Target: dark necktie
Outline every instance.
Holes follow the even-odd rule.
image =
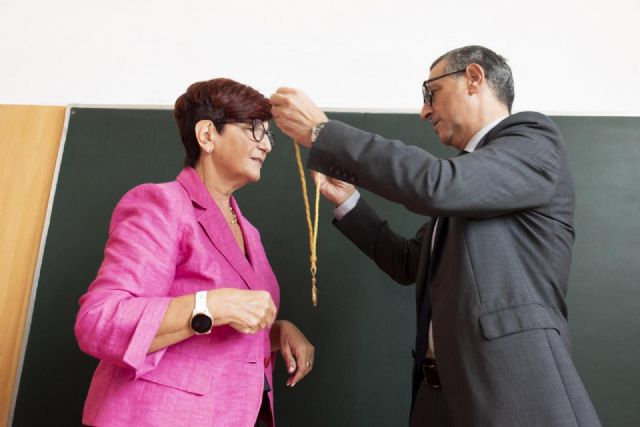
[[[433,247],[429,259],[429,266],[427,270],[426,284],[424,290],[424,294],[420,306],[420,310],[418,313],[418,323],[416,333],[416,342],[414,360],[417,368],[421,364],[426,354],[429,343],[429,323],[431,320],[431,300],[430,295],[431,279],[436,258],[440,256],[439,246],[441,242],[440,236],[445,233],[448,225],[448,218],[439,216],[433,230],[434,238]],[[458,156],[469,154],[469,151],[461,151]]]
[[[434,267],[437,263],[441,253],[440,248],[442,241],[442,236],[446,231],[448,224],[448,218],[444,217],[438,217],[434,226],[433,233],[433,248],[431,251],[429,265],[427,269],[426,282],[418,316],[415,352],[416,350],[416,362],[421,363],[426,354],[428,346],[428,334],[429,324],[431,317],[431,283]]]

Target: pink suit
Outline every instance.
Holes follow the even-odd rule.
[[[96,278],[81,299],[75,330],[80,349],[101,360],[92,379],[83,414],[83,423],[98,426],[210,426],[249,427],[254,425],[261,404],[265,374],[272,385],[273,358],[270,352],[269,331],[264,330],[252,335],[245,335],[228,326],[215,327],[210,335],[195,336],[151,354],[147,352],[172,297],[218,288],[233,288],[269,291],[277,307],[279,303],[279,287],[262,246],[258,232],[242,215],[233,199],[232,204],[244,236],[246,257],[241,252],[226,221],[193,168],[184,168],[175,181],[161,184],[144,184],[128,192],[117,205],[112,217],[104,259]],[[273,409],[273,397],[270,391],[269,396]]]

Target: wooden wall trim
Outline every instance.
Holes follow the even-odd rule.
[[[0,426],[8,426],[15,397],[16,374],[22,362],[25,330],[30,314],[33,299],[32,288],[41,251],[41,241],[48,210],[53,177],[58,160],[60,144],[65,122],[65,107],[53,106],[0,105],[0,325],[5,325],[0,331]]]

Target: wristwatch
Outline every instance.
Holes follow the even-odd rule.
[[[326,124],[328,122],[322,122],[312,128],[311,135],[311,139],[310,137],[311,143],[314,143],[318,137],[321,131]]]
[[[207,291],[198,291],[195,295],[195,307],[191,316],[190,325],[193,332],[198,335],[208,334],[211,332],[213,325],[213,317],[209,311],[207,305]]]

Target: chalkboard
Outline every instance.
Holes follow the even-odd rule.
[[[275,367],[276,420],[280,426],[406,426],[410,402],[411,351],[415,329],[414,288],[395,285],[331,225],[332,207],[325,200],[321,206],[318,247],[319,306],[311,305],[308,265],[308,238],[292,143],[276,130],[276,144],[264,167],[261,181],[235,193],[243,212],[258,228],[282,291],[281,317],[296,323],[316,347],[315,371],[292,389],[285,387],[286,374],[281,363]],[[78,299],[93,279],[102,259],[111,213],[120,196],[139,183],[172,181],[182,167],[183,152],[170,110],[72,108],[43,258],[31,326],[13,420],[13,426],[80,426],[83,402],[96,361],[80,352],[72,334]],[[640,208],[640,118],[586,117],[554,117],[567,141],[577,190],[576,239],[569,297],[569,317],[573,335],[574,359],[604,424],[614,426],[640,425],[640,411],[637,404],[640,380],[639,300]],[[334,113],[329,116],[383,135],[418,145],[439,156],[448,157],[455,153],[438,143],[428,124],[409,114]],[[365,191],[364,196],[398,231],[410,236],[426,220]]]

